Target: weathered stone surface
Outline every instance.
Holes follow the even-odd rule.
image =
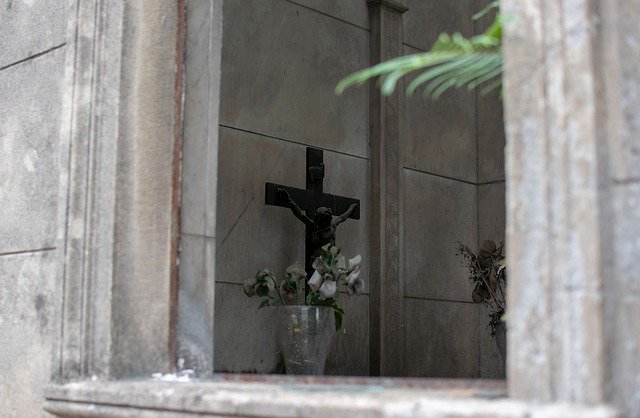
[[[211,9],[211,3],[197,0],[187,2],[187,24],[185,70],[185,89],[182,181],[181,230],[188,233],[211,236],[215,236],[215,207],[216,203],[214,182],[217,175],[218,161],[217,147],[219,112],[219,79],[214,71],[203,71],[203,68],[220,68],[221,29],[219,27],[222,17]]]
[[[436,2],[420,0],[406,0],[402,2],[410,9],[404,15],[404,43],[422,50],[429,50],[441,32],[453,33],[459,32],[466,36],[473,35],[474,27],[472,18],[475,8],[475,0],[461,0],[442,2]]]
[[[215,278],[213,268],[215,257],[215,239],[206,237],[183,234],[181,238],[180,267],[180,282],[178,306],[178,325],[177,334],[178,358],[184,358],[184,367],[193,369],[201,375],[213,372],[213,350],[214,292]]]
[[[288,0],[294,3],[296,3],[317,11],[321,13],[326,14],[349,23],[365,28],[369,28],[369,19],[366,1],[350,1],[346,2],[342,0],[324,0],[319,2],[316,0]]]
[[[496,90],[484,96],[478,92],[477,95],[477,127],[478,131],[477,170],[477,183],[483,183],[504,180],[505,135],[504,130],[502,102],[500,98],[500,90]]]
[[[199,415],[222,416],[289,417],[323,418],[327,416],[362,418],[376,417],[387,418],[529,418],[619,418],[617,411],[604,405],[584,406],[567,404],[543,405],[528,403],[502,398],[495,382],[474,383],[462,380],[439,380],[406,388],[402,380],[376,379],[324,379],[320,381],[307,377],[296,379],[277,377],[256,376],[235,380],[228,377],[218,381],[197,381],[185,383],[172,383],[141,381],[117,382],[82,382],[50,387],[47,391],[45,409],[62,416],[123,417],[191,417]]]
[[[43,252],[0,257],[0,276],[2,280],[0,287],[0,338],[3,342],[0,352],[0,409],[3,417],[14,418],[41,416],[41,390],[49,382],[53,367],[54,345],[57,341],[60,328],[60,289],[56,286],[57,263],[58,259],[56,250]]]
[[[3,219],[0,225],[0,253],[50,247],[55,246],[59,163],[60,129],[60,111],[62,100],[62,79],[64,68],[65,49],[61,48],[45,55],[20,64],[0,72],[0,84],[4,87],[0,104],[0,137],[2,141],[0,151],[0,207]]]
[[[304,225],[286,208],[264,205],[264,184],[268,181],[303,188],[305,184],[305,147],[303,146],[223,127],[221,131],[217,236],[217,280],[238,283],[265,267],[278,274],[283,273],[287,266],[296,261],[304,262]],[[362,204],[360,221],[348,220],[339,227],[337,234],[337,242],[349,256],[359,253],[363,256],[363,274],[367,277],[368,240],[368,199],[367,160],[325,151],[324,158],[326,169],[324,192],[344,195],[360,199]]]
[[[613,376],[611,395],[616,404],[625,405],[627,411],[633,411],[629,415],[635,417],[640,416],[640,396],[638,376],[640,376],[640,344],[637,343],[640,333],[640,270],[638,259],[640,252],[640,183],[620,184],[613,187],[613,203],[614,227],[611,241],[614,247],[615,260],[611,265],[613,272],[611,277],[616,279],[605,289],[605,301],[611,306],[606,329],[607,336],[610,346],[609,359]],[[627,336],[628,341],[620,336]]]
[[[406,99],[404,119],[404,167],[471,182],[476,182],[477,175],[476,162],[476,133],[475,94],[464,89],[455,89],[446,93],[437,100],[423,97],[420,90]],[[420,52],[413,48],[405,46],[405,53],[410,54]]]
[[[405,350],[405,375],[413,377],[480,377],[480,341],[479,334],[480,330],[477,322],[478,312],[482,307],[476,303],[456,302],[410,298],[404,298]]]
[[[226,1],[224,7],[224,32],[221,124],[306,144],[318,146],[364,157],[368,155],[368,89],[352,89],[339,97],[333,93],[337,82],[350,73],[369,65],[369,37],[366,31],[287,1],[266,0]]]
[[[275,328],[272,322],[272,317],[270,309],[258,310],[260,298],[249,298],[244,294],[242,286],[238,284],[217,282],[215,286],[214,363],[215,372],[254,373],[264,373],[283,372],[281,357],[274,336]]]
[[[0,68],[11,64],[65,43],[67,34],[67,22],[73,2],[56,0],[41,0],[35,1],[17,0],[1,0],[0,5],[0,45],[2,45],[2,53],[0,57]]]
[[[343,323],[343,328],[336,334],[331,351],[328,357],[325,372],[328,375],[357,376],[369,376],[369,295],[349,296],[345,294],[340,294],[339,305],[345,310],[346,314]]]
[[[485,240],[492,240],[498,242],[504,242],[506,225],[505,224],[506,209],[505,202],[505,182],[498,182],[478,186],[478,244]]]
[[[404,235],[404,275],[406,296],[465,301],[470,300],[472,287],[469,282],[467,271],[462,265],[462,259],[457,254],[457,242],[474,247],[477,241],[476,216],[476,186],[456,181],[409,170],[405,170]]]
[[[640,29],[637,24],[640,14],[637,4],[633,1],[619,2],[609,1],[600,10],[603,29],[601,37],[604,41],[597,58],[602,64],[602,82],[607,93],[597,98],[607,111],[607,134],[611,148],[610,161],[610,169],[614,178],[620,181],[631,180],[640,181],[640,144],[638,140],[638,132],[640,132],[640,115],[638,111],[640,104],[640,83],[638,83],[638,62],[640,62]]]

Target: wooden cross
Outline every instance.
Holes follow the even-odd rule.
[[[325,170],[323,160],[323,150],[307,147],[306,152],[306,190],[267,182],[265,186],[265,204],[269,205],[292,208],[287,195],[281,192],[284,188],[293,201],[311,219],[318,209],[323,207],[328,208],[336,215],[347,213],[352,203],[357,205],[348,217],[356,220],[360,218],[360,209],[359,200],[345,197],[323,193],[323,182]],[[310,276],[313,272],[312,263],[312,255],[318,249],[314,248],[311,228],[307,224],[305,238],[305,269]]]

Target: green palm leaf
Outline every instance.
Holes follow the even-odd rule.
[[[414,54],[390,60],[352,74],[340,81],[336,88],[336,93],[341,94],[346,89],[352,86],[361,85],[371,79],[377,78],[379,87],[384,95],[390,95],[402,78],[416,71],[423,71],[411,81],[406,90],[407,95],[412,95],[418,88],[423,88],[425,95],[436,99],[450,88],[460,88],[465,86],[470,90],[486,84],[480,93],[485,94],[501,86],[503,56],[501,46],[503,18],[498,12],[492,24],[481,34],[467,39],[457,32],[452,35],[441,34],[429,52]],[[478,19],[499,6],[496,0],[473,18]]]

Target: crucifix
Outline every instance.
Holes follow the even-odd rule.
[[[307,147],[306,152],[306,190],[267,182],[265,186],[265,204],[289,208],[297,218],[306,224],[305,247],[305,269],[309,277],[313,273],[312,262],[319,255],[321,247],[329,243],[335,244],[335,234],[337,226],[349,218],[356,220],[360,218],[359,200],[323,193],[323,181],[325,172],[323,160],[323,150]]]

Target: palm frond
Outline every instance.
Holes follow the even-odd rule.
[[[407,95],[415,93],[418,88],[423,88],[425,95],[436,99],[450,88],[460,88],[466,86],[470,91],[484,84],[488,84],[481,90],[482,95],[501,86],[503,56],[501,46],[503,18],[498,12],[492,23],[482,34],[467,38],[458,33],[440,35],[430,51],[396,58],[354,73],[341,80],[336,87],[336,94],[342,94],[344,90],[352,86],[361,85],[371,79],[378,79],[377,83],[383,95],[390,95],[402,78],[414,72],[423,71],[408,84],[406,91]],[[499,2],[495,1],[482,11],[475,15],[473,19],[479,19],[498,7]]]

